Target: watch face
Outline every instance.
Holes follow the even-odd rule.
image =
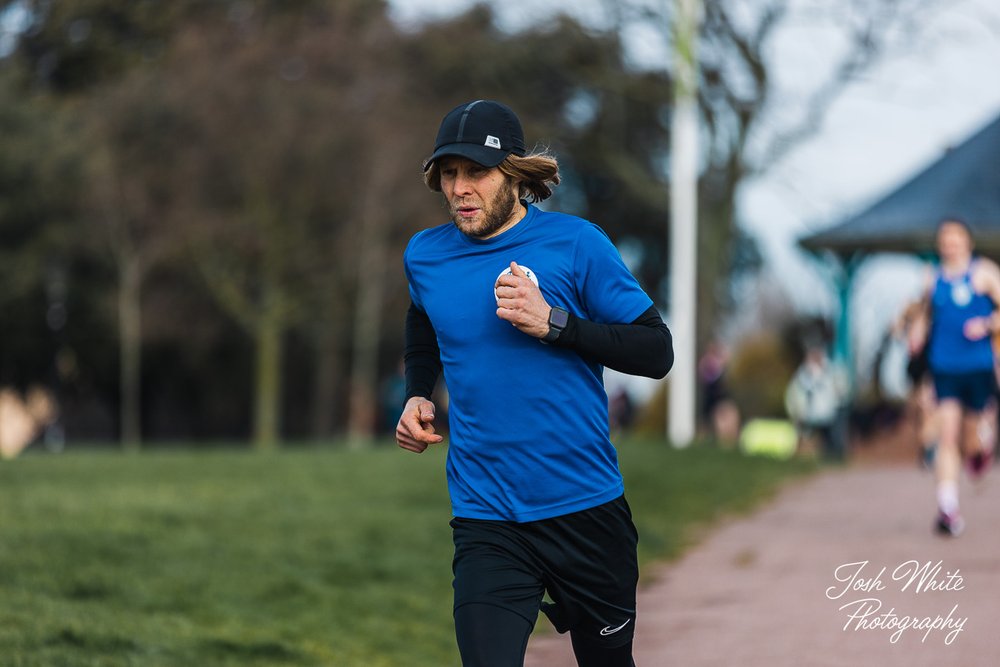
[[[561,329],[561,328],[565,328],[568,322],[568,312],[560,308],[552,308],[549,319],[550,324]]]

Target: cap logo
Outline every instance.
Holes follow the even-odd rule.
[[[497,149],[501,149],[501,144],[500,139],[492,135],[487,135],[486,140],[484,145]]]

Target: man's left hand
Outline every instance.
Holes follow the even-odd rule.
[[[548,319],[551,309],[543,297],[539,289],[528,277],[516,262],[511,262],[511,274],[502,275],[496,282],[495,289],[498,304],[497,315],[500,319],[506,320],[522,332],[537,338],[543,338],[549,331]]]

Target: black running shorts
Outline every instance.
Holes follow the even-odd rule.
[[[627,502],[623,496],[599,506],[567,515],[526,523],[456,518],[451,521],[455,546],[454,571],[455,611],[468,604],[492,605],[517,613],[533,627],[539,610],[543,610],[559,632],[571,631],[574,640],[609,648],[622,646],[631,642],[635,623],[635,606],[638,571],[636,552],[638,537]],[[553,603],[542,603],[543,595],[547,592]]]
[[[961,373],[933,373],[933,380],[938,401],[946,399],[957,399],[964,408],[978,412],[984,410],[989,399],[996,394],[996,376],[992,370]]]

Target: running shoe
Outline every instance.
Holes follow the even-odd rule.
[[[957,512],[952,514],[947,514],[943,512],[939,512],[938,516],[935,523],[935,531],[940,534],[951,537],[958,537],[963,531],[965,526],[965,522]]]
[[[992,465],[993,461],[993,453],[991,449],[990,451],[978,451],[969,457],[967,461],[970,477],[975,481],[980,480],[983,476]]]

